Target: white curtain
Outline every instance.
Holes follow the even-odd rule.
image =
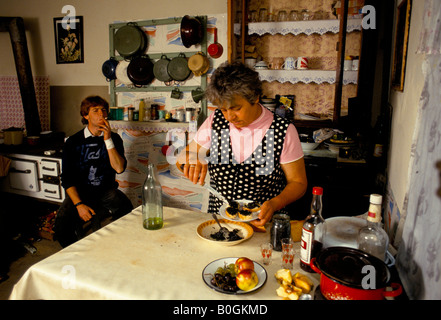
[[[425,79],[424,87],[420,98],[415,140],[412,146],[411,163],[413,163],[409,185],[407,213],[401,244],[399,248],[396,262],[400,277],[410,299],[441,299],[441,199],[437,194],[440,182],[439,175],[435,164],[441,160],[441,18],[441,0],[426,0],[423,21],[423,27],[421,32],[418,53],[425,54],[425,60],[423,64],[423,72]]]

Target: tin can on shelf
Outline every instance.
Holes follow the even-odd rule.
[[[179,109],[177,110],[176,111],[176,117],[177,121],[182,122],[184,122],[185,118],[184,111],[185,110]]]
[[[192,108],[187,108],[186,110],[185,117],[185,121],[188,122],[192,121],[194,117],[194,109]]]
[[[133,107],[129,107],[128,110],[128,119],[126,120],[130,121],[133,121],[134,108]]]
[[[270,234],[271,238],[270,242],[273,246],[273,250],[278,251],[282,251],[282,245],[281,240],[284,238],[291,238],[291,230],[290,217],[285,214],[276,214],[273,216],[273,220]]]

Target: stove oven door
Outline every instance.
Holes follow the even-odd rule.
[[[41,159],[41,172],[43,177],[42,181],[42,188],[45,197],[50,198],[57,199],[61,199],[62,193],[60,182],[60,164],[58,161],[47,159]]]
[[[12,157],[11,161],[9,173],[9,180],[11,188],[21,190],[33,192],[39,192],[40,190],[38,176],[38,161],[13,158]]]

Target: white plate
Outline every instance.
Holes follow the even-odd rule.
[[[238,295],[251,293],[259,289],[266,283],[267,277],[267,273],[265,269],[258,263],[254,261],[254,269],[258,277],[259,281],[257,285],[252,289],[248,291],[239,290],[234,292],[225,291],[211,284],[211,280],[218,267],[224,267],[232,263],[235,263],[238,257],[232,257],[228,258],[223,258],[213,261],[206,266],[202,272],[202,276],[203,280],[207,286],[216,291],[226,294],[234,294]]]
[[[237,218],[233,219],[227,216],[225,211],[228,205],[226,204],[225,204],[221,207],[219,212],[222,218],[232,221],[241,221],[245,222],[252,221],[258,219],[258,215],[260,212],[260,210],[252,213],[252,218],[248,220],[244,220],[240,219],[239,215],[237,215]],[[252,202],[252,200],[247,200],[241,199],[243,200],[234,200],[237,201],[241,206],[244,204]]]
[[[221,225],[225,227],[231,231],[235,229],[241,230],[237,233],[244,239],[233,241],[220,241],[213,239],[210,235],[219,231],[219,227],[215,220],[207,221],[199,225],[197,229],[197,233],[201,239],[220,245],[227,246],[231,246],[236,245],[242,242],[247,240],[252,237],[254,232],[251,226],[243,222],[224,220],[226,219],[218,219]]]
[[[358,233],[361,228],[367,225],[367,221],[363,219],[354,217],[340,216],[336,217],[328,218],[325,221],[326,229],[326,233],[323,239],[323,247],[325,248],[335,246],[340,246],[353,248],[358,249],[357,239]]]

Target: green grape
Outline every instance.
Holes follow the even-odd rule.
[[[223,275],[225,274],[225,272],[224,268],[220,267],[218,267],[215,273],[216,274],[217,273]]]

